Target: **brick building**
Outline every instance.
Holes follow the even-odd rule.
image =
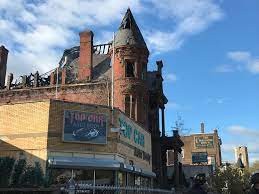
[[[26,158],[27,162],[31,164],[38,161],[46,172],[53,175],[55,183],[62,177],[70,178],[72,168],[76,174],[75,178],[89,181],[93,180],[93,169],[97,176],[96,183],[101,184],[113,184],[128,185],[143,184],[147,186],[151,186],[151,178],[156,177],[152,170],[151,158],[152,154],[151,149],[151,134],[128,117],[118,109],[111,111],[111,107],[62,101],[58,100],[41,100],[43,101],[17,102],[0,106],[0,128],[1,134],[0,153],[0,157],[7,156],[15,158]],[[100,135],[95,138],[86,138],[80,135],[80,129],[78,130],[73,130],[73,134],[69,132],[70,128],[79,129],[75,126],[84,124],[93,125]],[[124,127],[125,131],[119,132],[110,130],[111,123],[116,130],[119,127]],[[75,131],[78,135],[75,137]],[[86,122],[81,120],[87,120]]]
[[[159,125],[159,117],[162,116],[162,135],[165,135],[164,116],[164,110],[167,100],[163,92],[162,61],[157,61],[157,70],[152,72],[148,71],[148,64],[149,50],[130,10],[128,9],[123,19],[115,36],[114,41],[104,44],[95,45],[93,41],[94,35],[92,31],[84,31],[79,34],[80,38],[80,45],[65,50],[58,67],[46,73],[42,74],[38,72],[28,75],[23,75],[20,79],[14,80],[13,74],[8,75],[5,84],[5,79],[8,50],[3,46],[0,47],[0,82],[1,86],[0,95],[0,102],[1,108],[0,117],[1,123],[0,133],[5,134],[1,140],[9,139],[9,136],[16,138],[20,138],[19,132],[23,126],[13,126],[5,120],[9,119],[13,124],[20,114],[24,114],[24,111],[30,111],[34,112],[37,108],[36,104],[39,103],[46,112],[41,116],[37,113],[41,119],[46,118],[43,123],[39,122],[42,129],[39,133],[45,133],[42,139],[35,137],[38,146],[48,143],[41,148],[32,148],[36,152],[40,149],[46,149],[47,152],[31,153],[30,154],[47,161],[51,155],[51,150],[47,149],[53,140],[50,138],[52,133],[51,121],[55,115],[52,115],[52,106],[56,107],[55,103],[62,102],[66,108],[66,103],[80,103],[80,106],[87,107],[90,104],[108,107],[104,110],[108,113],[112,106],[117,110],[125,114],[125,117],[141,128],[142,133],[147,133],[145,139],[150,139],[150,148],[152,152],[141,150],[142,159],[147,158],[150,154],[150,163],[143,169],[150,170],[149,174],[156,173],[155,183],[160,184],[163,176],[162,167],[163,163],[161,157],[161,143]],[[74,149],[86,149],[84,154],[87,154],[87,149],[92,149],[99,153],[99,147],[103,147],[102,152],[108,152],[114,149],[114,145],[110,147],[109,141],[113,141],[108,132],[108,137],[107,142],[103,145],[94,145],[88,144],[84,146],[80,144],[76,145],[70,142],[60,142],[62,146],[58,148],[64,151],[71,147]],[[26,126],[30,125],[29,119],[34,116],[32,114],[20,119],[27,123]],[[126,163],[142,164],[135,159],[128,159]],[[114,123],[113,118],[108,129],[119,127]],[[133,150],[121,151],[125,158]],[[54,136],[61,141],[60,131],[59,133],[53,132]],[[26,130],[35,131],[36,125],[32,125]],[[58,118],[59,122],[64,118],[61,113]],[[28,141],[27,148],[34,145]],[[8,142],[12,145],[20,140]],[[6,112],[5,108],[7,105],[10,112]],[[128,143],[127,145],[134,150],[135,148]],[[34,103],[33,109],[29,108]],[[10,124],[10,130],[6,130]],[[84,111],[89,110],[85,107]],[[16,145],[19,149],[23,148]],[[159,113],[161,109],[162,114]]]
[[[208,177],[213,171],[217,167],[221,166],[222,162],[221,153],[221,145],[222,143],[220,138],[216,129],[211,133],[205,133],[205,128],[204,123],[201,123],[200,133],[197,133],[184,136],[181,136],[181,139],[184,144],[182,148],[181,159],[182,168],[185,174],[185,177],[188,178],[192,177],[198,173],[206,173]],[[167,163],[169,174],[173,174],[172,171],[174,164],[174,154],[172,150],[167,150]]]
[[[221,140],[218,134],[217,129],[216,131],[215,129],[213,133],[205,133],[205,130],[204,123],[201,123],[201,133],[198,133],[185,136],[181,136],[181,140],[184,142],[184,146],[182,149],[182,164],[185,165],[191,165],[199,163],[206,163],[210,165],[213,165],[220,166],[222,162],[221,153]],[[202,153],[206,154],[206,156],[207,162],[203,162],[195,161],[196,155],[194,154],[204,154]],[[168,165],[172,165],[172,159],[170,159],[172,156],[172,152],[171,154],[169,150],[168,153]]]

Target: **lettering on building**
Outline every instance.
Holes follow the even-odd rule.
[[[145,146],[145,137],[143,133],[142,133],[136,128],[129,124],[124,120],[121,118],[119,118],[119,121],[120,127],[124,129],[123,132],[123,136],[128,139],[134,142],[134,143],[139,145],[143,147]]]
[[[214,146],[214,140],[212,135],[208,136],[197,136],[193,137],[195,138],[195,147],[198,148],[213,148]]]

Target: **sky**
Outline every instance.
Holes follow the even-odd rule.
[[[223,161],[234,162],[234,147],[242,145],[248,146],[250,162],[259,160],[259,44],[259,0],[240,1],[232,0],[165,0],[161,1],[153,0],[66,0],[18,0],[14,1],[6,0],[0,0],[0,45],[5,45],[9,51],[7,72],[13,72],[16,76],[39,70],[42,74],[56,67],[65,49],[79,45],[79,32],[90,28],[94,33],[94,44],[105,43],[112,40],[112,33],[116,32],[123,17],[129,6],[149,48],[150,53],[149,64],[149,70],[156,70],[155,60],[163,60],[164,92],[168,99],[166,107],[166,126],[167,134],[171,135],[176,121],[180,116],[184,123],[183,135],[199,132],[201,122],[205,122],[205,132],[212,132],[216,127],[222,140],[222,149]]]

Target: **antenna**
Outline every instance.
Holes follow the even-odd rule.
[[[181,116],[177,113],[177,120],[175,122],[175,127],[172,127],[173,130],[178,130],[179,132],[179,134],[184,135],[189,134],[192,129],[190,128],[184,128],[184,121]]]

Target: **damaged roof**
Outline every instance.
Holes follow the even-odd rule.
[[[116,47],[118,46],[131,45],[135,45],[147,48],[146,44],[142,35],[140,31],[132,14],[130,9],[127,9],[127,11],[116,34],[115,37],[115,43]]]

